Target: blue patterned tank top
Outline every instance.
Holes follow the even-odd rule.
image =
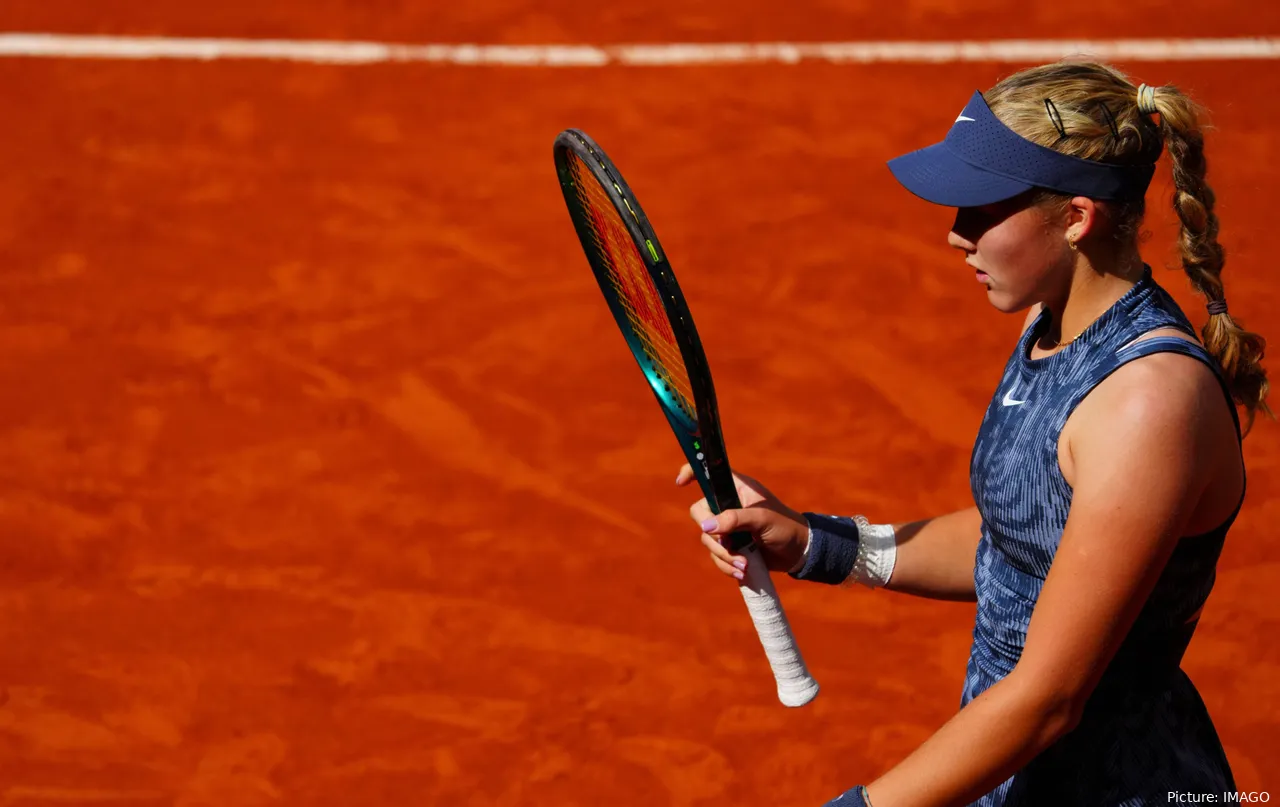
[[[1173,299],[1154,281],[1148,268],[1144,278],[1072,343],[1057,353],[1041,359],[1030,359],[1030,350],[1048,326],[1051,315],[1044,311],[1020,339],[984,418],[971,459],[971,487],[983,524],[975,565],[977,612],[962,701],[963,706],[1012,671],[1021,655],[1033,609],[1056,552],[1072,501],[1072,491],[1058,467],[1058,441],[1066,420],[1086,395],[1120,366],[1156,352],[1175,352],[1200,360],[1221,377],[1215,360],[1198,344],[1174,336],[1156,336],[1134,343],[1141,335],[1168,327],[1194,335],[1192,327]],[[1215,578],[1215,566],[1234,515],[1210,533],[1182,539],[1135,623],[1090,700],[1078,727],[976,803],[982,807],[1085,805],[1089,807],[1141,807],[1167,804],[1169,791],[1202,793],[1234,790],[1230,767],[1203,703],[1179,664]]]

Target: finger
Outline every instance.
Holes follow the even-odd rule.
[[[694,480],[694,473],[690,464],[686,463],[680,469],[677,475],[676,482],[676,486],[683,486],[687,485]]]
[[[772,511],[760,508],[726,510],[717,515],[711,516],[700,523],[704,532],[715,535],[727,534],[740,531],[756,532],[767,526]]]
[[[692,504],[689,511],[691,517],[695,523],[701,524],[713,515],[708,503],[705,498]]]
[[[774,496],[766,487],[757,480],[748,475],[735,473],[734,475],[736,488],[739,494],[740,498],[748,498],[750,494],[768,499]]]
[[[743,556],[734,554],[720,544],[718,538],[704,533],[701,538],[703,544],[709,551],[716,566],[724,573],[741,579],[747,566],[747,558]]]
[[[726,575],[734,578],[738,580],[744,579],[744,572],[726,563],[718,557],[712,556],[711,558],[713,563],[719,571]]]
[[[712,557],[712,561],[722,573],[740,580],[744,577],[745,569],[736,564],[743,564],[741,558],[735,562],[727,560],[728,555],[719,544],[714,535],[703,535],[703,546],[707,547]]]

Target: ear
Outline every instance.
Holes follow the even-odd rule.
[[[1073,242],[1080,242],[1099,230],[1101,226],[1100,211],[1096,202],[1088,197],[1076,196],[1069,201],[1066,225],[1066,237]]]

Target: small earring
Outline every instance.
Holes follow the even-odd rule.
[[[1069,238],[1068,243],[1072,251],[1078,251],[1078,245],[1075,239]]]

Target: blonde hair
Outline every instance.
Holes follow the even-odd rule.
[[[1214,211],[1215,195],[1205,179],[1207,170],[1201,125],[1202,109],[1173,85],[1145,89],[1147,109],[1154,105],[1160,123],[1139,109],[1139,89],[1122,73],[1108,65],[1086,62],[1061,62],[1020,71],[1001,81],[983,95],[996,117],[1027,140],[1076,157],[1114,164],[1151,164],[1165,148],[1171,157],[1174,185],[1173,206],[1181,222],[1179,245],[1183,267],[1194,289],[1211,302],[1226,303],[1221,273],[1226,253],[1217,240],[1219,221]],[[1258,409],[1271,416],[1266,400],[1269,385],[1261,363],[1267,342],[1224,311],[1212,314],[1200,333],[1205,347],[1217,361],[1233,399],[1247,411],[1247,431]],[[1143,201],[1103,203],[1121,239],[1136,241],[1144,210]],[[1064,195],[1045,191],[1040,200],[1050,204],[1064,202]]]

